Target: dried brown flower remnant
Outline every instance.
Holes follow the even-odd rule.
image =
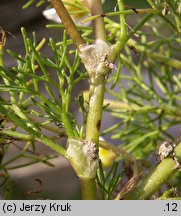
[[[166,157],[170,156],[175,162],[175,169],[179,168],[180,166],[179,160],[177,158],[174,152],[174,149],[176,146],[177,145],[170,141],[166,141],[162,143],[158,146],[156,153],[157,157],[158,155],[157,159],[159,162],[163,161]]]

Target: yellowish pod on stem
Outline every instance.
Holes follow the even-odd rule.
[[[117,155],[113,152],[111,150],[107,150],[103,148],[99,147],[99,158],[101,161],[104,168],[109,168],[115,161],[117,157]]]

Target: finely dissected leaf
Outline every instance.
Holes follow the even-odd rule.
[[[123,171],[119,171],[118,165],[117,161],[116,163],[114,163],[108,172],[105,172],[100,162],[99,169],[97,175],[97,182],[99,186],[101,193],[101,198],[105,199],[109,199],[108,200],[112,198],[113,194],[115,191],[117,186],[121,179],[123,175]]]

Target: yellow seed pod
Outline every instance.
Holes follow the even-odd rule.
[[[117,155],[113,152],[109,150],[107,150],[103,148],[99,147],[99,157],[102,163],[103,167],[107,168],[111,166],[112,166],[112,165],[117,157]]]

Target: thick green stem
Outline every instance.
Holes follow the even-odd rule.
[[[88,71],[90,76],[90,92],[89,105],[89,109],[86,128],[86,140],[90,141],[91,140],[97,145],[98,145],[99,137],[99,131],[101,123],[102,117],[103,102],[104,98],[105,86],[105,78],[109,70],[105,67],[106,68],[99,66],[105,63],[102,62],[102,58],[104,58],[106,54],[106,52],[101,52],[102,48],[101,45],[97,44],[96,43],[97,48],[96,46],[95,54],[96,52],[101,60],[97,62],[97,59],[95,59],[97,65],[99,69],[92,72],[93,64],[90,68],[90,71]],[[94,178],[90,179],[81,178],[80,180],[81,184],[82,198],[85,199],[97,199],[97,192],[96,188],[95,175]],[[97,39],[97,41],[101,40],[103,43],[106,39],[106,35],[104,22],[103,17],[101,17],[93,21],[94,36],[95,42]],[[101,14],[103,13],[101,0],[90,0],[89,3],[90,10],[92,15],[96,15]],[[88,55],[86,58],[90,58]],[[102,54],[98,54],[99,52]],[[107,44],[106,47],[108,46]]]
[[[98,144],[99,138],[99,131],[102,118],[102,110],[104,97],[105,87],[105,83],[104,76],[100,76],[100,83],[97,85],[95,85],[91,84],[90,89],[89,109],[89,111],[87,120],[86,135],[86,140],[93,140],[94,143]]]
[[[149,199],[151,195],[155,192],[172,176],[177,170],[175,166],[176,166],[176,162],[171,158],[166,158],[159,164],[150,171],[135,189],[126,195],[124,199],[129,200]],[[175,153],[180,162],[181,159],[181,142],[175,149]]]
[[[102,16],[100,16],[100,17],[94,20],[93,21],[94,36],[95,40],[98,39],[104,40],[105,42],[106,38],[106,33],[105,29],[104,20]],[[103,14],[102,4],[101,0],[91,0],[89,5],[91,12],[91,14],[92,16],[99,15]]]
[[[80,178],[80,184],[82,196],[83,201],[84,200],[96,200],[98,199],[97,195],[97,191],[94,177],[93,179],[87,178]]]
[[[120,37],[120,41],[122,41],[126,40],[127,35],[126,22],[125,18],[125,14],[120,14],[120,24],[121,28]],[[118,1],[119,11],[124,11],[124,0],[120,0]]]
[[[104,76],[100,76],[101,78],[100,77],[101,82],[97,85],[96,86],[92,84],[91,83],[90,90],[89,110],[87,121],[86,130],[86,140],[91,140],[98,145],[99,139],[99,131],[101,123],[102,115],[103,102],[104,98],[105,87],[105,83]],[[82,195],[83,199],[97,199],[96,185],[95,178],[93,179],[81,179],[81,185]]]

